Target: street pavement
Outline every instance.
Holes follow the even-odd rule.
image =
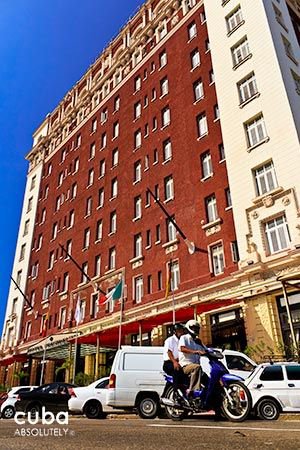
[[[195,417],[179,422],[173,422],[167,419],[143,420],[131,415],[115,416],[104,420],[90,420],[83,417],[70,417],[68,425],[60,425],[56,424],[45,426],[40,423],[36,425],[18,425],[12,420],[0,419],[0,450],[95,450],[162,450],[208,449],[215,450],[254,450],[258,449],[283,450],[300,450],[300,421],[289,417],[273,422],[254,420],[249,420],[240,424],[225,421],[215,422],[212,416]]]

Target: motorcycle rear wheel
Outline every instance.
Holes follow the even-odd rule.
[[[187,417],[188,415],[188,411],[180,408],[178,408],[171,406],[165,406],[165,408],[166,414],[168,418],[174,421],[180,421]],[[165,399],[166,398],[172,401],[175,401],[174,394],[174,390],[172,386],[170,386],[167,390],[165,395]]]
[[[227,390],[233,404],[231,404],[225,392],[224,394],[221,409],[223,414],[229,421],[236,422],[241,422],[245,420],[248,416],[251,410],[251,395],[248,388],[240,381],[236,381],[231,383],[227,388]]]

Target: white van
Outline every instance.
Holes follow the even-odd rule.
[[[136,408],[140,417],[150,419],[156,417],[160,411],[160,397],[165,386],[165,382],[162,370],[163,360],[163,347],[150,347],[122,346],[122,348],[117,352],[112,366],[107,397],[107,404],[113,408],[126,409]],[[230,372],[246,378],[257,364],[244,354],[240,352],[228,350],[224,350],[224,363]]]

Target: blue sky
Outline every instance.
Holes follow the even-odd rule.
[[[47,113],[52,111],[64,95],[84,73],[106,45],[143,1],[139,0],[50,0],[0,0],[0,173],[1,177],[0,192],[0,240],[1,248],[0,271],[0,332],[2,328],[18,230],[28,165],[24,158],[32,143],[32,133],[43,120]]]

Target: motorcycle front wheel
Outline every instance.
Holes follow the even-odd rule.
[[[181,408],[174,406],[169,406],[165,405],[165,409],[167,417],[172,420],[175,421],[180,421],[187,417],[189,412]],[[167,390],[165,396],[167,399],[172,401],[176,404],[176,396],[174,390],[172,386],[170,386]]]
[[[241,422],[245,420],[248,416],[251,410],[251,395],[247,387],[241,382],[237,381],[231,383],[223,389],[227,391],[223,395],[222,407],[221,408],[223,414],[229,421],[236,422]]]

